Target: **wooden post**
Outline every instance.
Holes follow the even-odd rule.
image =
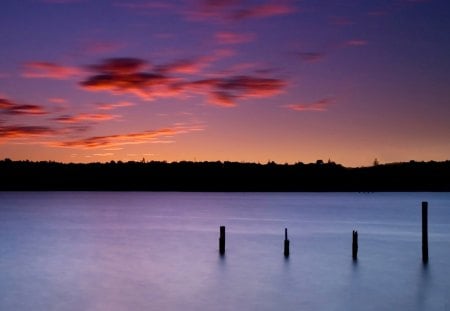
[[[354,230],[353,229],[352,236],[352,256],[353,260],[357,260],[358,246],[358,232]]]
[[[219,245],[219,253],[222,255],[226,254],[225,253],[225,226],[220,226],[220,230]]]
[[[428,252],[428,202],[423,201],[425,202],[422,202],[422,254],[423,264],[427,264],[429,259]]]
[[[289,257],[290,252],[289,247],[289,245],[290,243],[288,239],[287,228],[285,228],[285,232],[284,247],[284,255],[285,257]]]

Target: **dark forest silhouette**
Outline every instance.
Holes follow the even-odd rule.
[[[227,162],[190,162],[186,161],[170,163],[154,161],[150,162],[120,162],[77,164],[71,163],[67,164],[48,161],[37,162],[27,161],[14,161],[7,159],[0,161],[0,190],[101,190],[198,191],[356,191],[363,192],[386,191],[450,191],[450,161],[438,162],[417,162],[413,161],[402,163],[378,164],[370,167],[350,168],[331,162],[318,161],[311,164],[298,163],[294,164],[278,164],[271,162],[266,164]]]

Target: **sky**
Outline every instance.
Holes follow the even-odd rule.
[[[450,159],[450,0],[365,0],[353,1],[331,0],[177,0],[157,1],[135,0],[2,0],[0,6],[0,159],[70,162],[149,161],[219,161],[296,163],[329,160],[351,167],[370,166],[376,158],[380,163]]]

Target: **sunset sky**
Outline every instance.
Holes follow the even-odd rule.
[[[96,162],[140,160],[189,161],[226,161],[295,163],[329,159],[347,166],[368,166],[377,158],[380,163],[415,160],[421,161],[450,159],[450,0],[305,0],[301,1],[205,0],[152,1],[140,0],[2,0],[0,6],[0,159],[73,162]]]

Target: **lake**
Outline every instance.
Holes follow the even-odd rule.
[[[22,311],[79,310],[378,310],[450,310],[450,193],[188,193],[166,192],[0,192],[0,310]],[[429,201],[429,265],[423,266],[421,255],[421,201]],[[220,225],[226,226],[226,255],[219,256],[218,238]],[[358,260],[354,262],[351,256],[352,230],[359,230]],[[287,260],[283,255],[284,228],[288,228],[291,254]]]

